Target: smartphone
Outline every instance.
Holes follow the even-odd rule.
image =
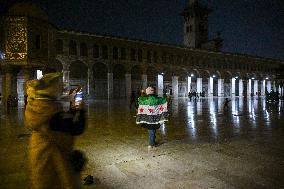
[[[82,90],[78,90],[80,91],[76,92],[75,97],[75,106],[78,106],[82,103],[83,99],[83,94]]]

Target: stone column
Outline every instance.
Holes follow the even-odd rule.
[[[126,89],[126,95],[127,99],[130,99],[131,95],[131,89],[132,91],[131,86],[131,74],[125,74]]]
[[[269,94],[271,91],[271,81],[267,81],[267,90]]]
[[[147,75],[144,75],[143,73],[141,80],[142,78],[142,88],[145,89],[147,88]]]
[[[256,91],[258,94],[258,80],[254,80],[254,95],[256,95]]]
[[[88,83],[87,90],[89,98],[94,97],[94,83],[93,74],[93,70],[90,68],[88,68]]]
[[[178,76],[172,76],[172,89],[173,97],[176,98],[178,97]]]
[[[70,81],[69,80],[69,75],[70,71],[68,70],[63,70],[63,79],[64,87],[68,89],[69,90]]]
[[[265,84],[266,80],[262,80],[261,83],[261,95],[264,96],[265,94],[265,87],[266,89]]]
[[[248,80],[247,89],[247,96],[251,96],[251,89],[252,87],[251,83],[251,79]]]
[[[277,90],[276,86],[276,82],[274,80],[273,83],[273,91],[276,92]]]
[[[191,77],[187,77],[187,88],[186,95],[188,95],[188,94],[191,90],[192,80],[191,82]]]
[[[243,80],[241,79],[239,79],[239,97],[243,97],[244,94],[242,93],[244,92],[243,89],[244,91]]]
[[[157,92],[158,96],[163,96],[163,75],[158,75],[157,78],[157,86],[156,84],[157,88]]]
[[[202,78],[197,78],[197,93],[201,94],[199,93],[202,92]]]
[[[218,79],[218,95],[219,97],[223,97],[224,95],[224,79]]]
[[[235,78],[232,78],[231,81],[231,96],[234,97],[235,95],[236,90],[235,87]]]
[[[213,77],[209,77],[211,78],[208,78],[208,97],[213,97],[213,93],[214,89],[213,86],[214,88],[213,83]]]
[[[2,89],[2,104],[4,108],[5,112],[7,109],[7,100],[9,95],[12,95],[12,72],[8,72],[10,71],[6,72],[3,76],[2,81],[3,82]]]
[[[113,73],[107,73],[108,85],[108,98],[113,98]]]

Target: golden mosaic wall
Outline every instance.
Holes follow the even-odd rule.
[[[8,17],[7,19],[6,17],[5,37],[5,50],[6,56],[5,54],[6,61],[12,61],[16,63],[18,61],[22,61],[27,59],[28,46],[27,45],[27,22],[26,18],[20,17]]]

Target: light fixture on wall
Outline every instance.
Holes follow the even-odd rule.
[[[192,72],[190,76],[193,77],[194,77],[194,74]]]

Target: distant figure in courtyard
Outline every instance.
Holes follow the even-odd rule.
[[[82,153],[76,150],[73,150],[74,136],[82,134],[85,127],[85,122],[83,104],[77,109],[71,109],[67,112],[63,112],[62,104],[57,100],[61,97],[63,90],[62,73],[55,72],[44,75],[40,80],[31,80],[27,82],[27,95],[28,93],[27,106],[25,112],[25,126],[32,131],[29,147],[30,180],[31,184],[29,188],[35,189],[61,188],[76,189],[81,188],[80,175],[84,160]]]
[[[161,124],[167,121],[167,97],[158,97],[155,93],[155,89],[152,87],[148,87],[146,90],[146,95],[148,96],[143,96],[139,97],[138,105],[139,104],[136,120],[136,124],[141,124],[141,126],[148,129],[149,133],[149,144],[148,148],[151,149],[151,148],[156,147],[156,129],[159,129]]]
[[[230,100],[227,98],[225,98],[224,105],[224,109],[223,107],[224,111],[228,111],[229,105]]]
[[[190,102],[192,99],[192,92],[189,92],[188,95]]]

